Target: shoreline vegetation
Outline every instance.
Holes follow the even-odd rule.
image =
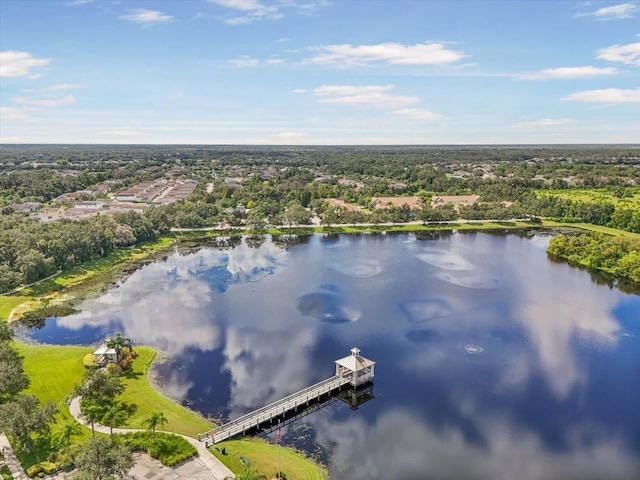
[[[562,232],[550,243],[549,254],[556,258],[562,258],[571,263],[602,271],[640,284],[640,269],[638,259],[639,234],[583,223],[566,223],[547,220],[534,221],[490,221],[377,225],[348,225],[268,228],[259,230],[241,229],[196,229],[170,233],[156,240],[133,247],[117,249],[105,257],[78,265],[68,271],[0,297],[0,321],[24,318],[36,323],[50,316],[76,312],[74,306],[83,300],[100,294],[145,264],[167,255],[176,247],[204,241],[208,238],[248,235],[305,235],[317,233],[332,234],[350,234],[467,231],[504,231],[534,229],[549,229]],[[25,369],[32,383],[28,391],[36,395],[42,402],[53,401],[59,408],[60,412],[51,432],[55,434],[64,422],[71,419],[66,403],[74,385],[81,379],[84,369],[82,358],[91,351],[90,347],[16,344],[25,361]],[[129,421],[127,427],[140,428],[149,411],[164,411],[170,423],[164,430],[193,436],[212,427],[210,421],[162,394],[160,386],[155,383],[151,367],[156,357],[156,351],[148,347],[136,347],[139,357],[134,361],[131,374],[125,378],[126,390],[122,397],[124,401],[139,405],[138,411]],[[221,444],[234,455],[222,455],[220,449],[212,448],[211,452],[236,473],[242,472],[240,457],[253,458],[260,471],[269,472],[273,467],[271,457],[275,446],[268,442],[252,439],[241,439]],[[305,478],[326,478],[325,468],[291,448],[284,448],[283,463],[288,473],[307,472]],[[21,454],[20,459],[25,469],[51,454],[56,449],[48,444],[39,444],[34,452]],[[91,433],[84,431],[76,441],[86,441]],[[599,252],[604,261],[596,261],[594,252]]]
[[[252,229],[231,228],[227,229],[209,228],[182,229],[168,233],[154,241],[149,241],[134,247],[118,248],[104,257],[81,264],[34,285],[26,286],[17,291],[0,295],[0,320],[12,321],[21,319],[28,325],[37,325],[52,316],[63,316],[76,313],[75,306],[83,300],[99,295],[145,264],[169,254],[171,250],[183,243],[203,241],[208,238],[250,235],[308,235],[317,233],[330,234],[407,233],[461,231],[503,231],[547,228],[557,230],[596,232],[608,236],[623,236],[640,241],[640,234],[587,223],[573,223],[534,219],[533,221],[516,220],[508,221],[495,221],[417,222],[400,224],[312,226],[267,228],[258,230]],[[596,263],[577,262],[590,268],[602,270],[615,277],[620,274],[609,266],[603,268]],[[627,275],[626,279],[637,282]],[[553,253],[558,258],[566,257]]]

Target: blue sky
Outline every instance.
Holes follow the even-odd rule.
[[[7,143],[362,144],[640,143],[640,1],[585,2],[554,0],[529,1],[223,0],[0,0],[0,142]]]

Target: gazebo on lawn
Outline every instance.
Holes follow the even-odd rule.
[[[109,348],[106,344],[102,343],[99,347],[93,354],[95,358],[96,363],[101,366],[105,366],[110,363],[118,363],[118,356],[116,350],[113,348]]]

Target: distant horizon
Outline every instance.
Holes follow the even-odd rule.
[[[1,0],[0,33],[0,143],[4,144],[293,145],[459,145],[636,144],[640,140],[640,0],[573,0],[498,2],[486,0],[392,0],[332,2],[328,0],[132,0],[123,3],[110,0]]]
[[[606,147],[627,146],[640,148],[640,142],[628,143],[528,143],[511,143],[493,144],[487,143],[429,144],[241,144],[219,143],[46,143],[0,143],[0,147],[19,146],[78,146],[89,147],[93,146],[102,147],[137,147],[155,146],[170,147],[179,147],[183,146],[194,147],[200,146],[211,147],[245,147],[270,148],[272,149],[284,147],[395,147],[399,148],[408,147],[517,147],[597,147],[601,146]]]

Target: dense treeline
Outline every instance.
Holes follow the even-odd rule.
[[[579,264],[593,268],[600,269],[640,284],[640,239],[635,239],[623,236],[614,237],[591,233],[584,233],[577,235],[558,235],[551,240],[547,251],[550,255],[565,259],[572,263]]]
[[[57,407],[51,402],[41,405],[38,399],[34,396],[22,392],[29,387],[30,381],[24,370],[23,361],[19,353],[15,348],[12,341],[14,332],[12,326],[6,322],[0,321],[0,430],[9,436],[13,445],[21,450],[31,450],[34,446],[34,434],[40,436],[46,436],[50,433],[49,428],[57,411]]]
[[[131,212],[123,214],[117,214],[112,217],[101,215],[78,221],[63,220],[58,222],[42,223],[33,218],[18,214],[0,216],[0,292],[8,291],[21,284],[27,284],[86,261],[107,255],[117,247],[133,245],[142,241],[154,239],[167,229],[163,225],[151,218]]]

